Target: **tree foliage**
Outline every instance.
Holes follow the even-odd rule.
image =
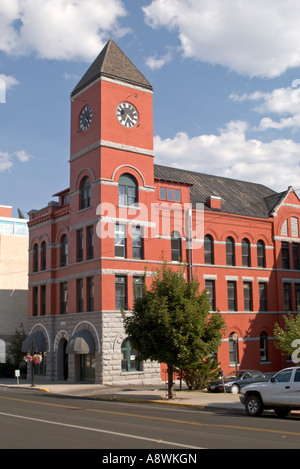
[[[292,355],[295,350],[295,345],[294,341],[300,339],[300,314],[290,314],[292,313],[284,315],[284,326],[280,327],[278,323],[276,323],[274,328],[275,346],[276,348],[281,350],[283,354]]]
[[[183,270],[175,271],[165,265],[157,272],[149,289],[144,285],[142,297],[136,299],[132,314],[124,317],[124,327],[133,347],[138,353],[138,359],[157,361],[168,365],[169,398],[173,398],[172,375],[174,368],[183,369],[188,366],[197,365],[207,356],[216,352],[220,344],[225,325],[224,320],[220,313],[210,314],[210,303],[206,292],[199,294],[199,281],[186,282]]]
[[[220,363],[218,363],[214,356],[209,356],[201,361],[200,363],[186,366],[184,370],[178,370],[182,378],[185,382],[190,390],[200,390],[205,389],[209,382],[219,379],[220,373]]]

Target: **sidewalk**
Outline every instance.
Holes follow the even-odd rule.
[[[167,388],[163,385],[139,385],[107,386],[96,384],[79,383],[73,384],[64,382],[42,383],[38,381],[38,377],[35,378],[35,387],[32,388],[30,380],[20,380],[18,385],[16,379],[0,379],[0,392],[2,387],[9,387],[14,389],[34,389],[55,394],[76,397],[82,397],[106,400],[117,400],[131,402],[142,402],[171,405],[186,406],[193,406],[201,409],[218,411],[235,412],[245,413],[244,406],[240,403],[239,396],[227,393],[210,393],[206,391],[190,391],[186,389],[182,390],[175,389],[175,397],[172,401],[167,399]]]

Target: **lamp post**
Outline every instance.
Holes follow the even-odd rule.
[[[34,339],[31,345],[31,352],[28,351],[27,355],[24,358],[25,363],[30,362],[31,364],[31,387],[33,387],[35,386],[34,381],[34,365],[36,364],[40,364],[42,360],[42,355],[36,352]]]
[[[238,371],[238,337],[237,333],[233,333],[232,335],[232,339],[234,344],[235,362],[236,372]]]

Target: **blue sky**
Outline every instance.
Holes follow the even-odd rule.
[[[0,205],[12,205],[14,217],[19,207],[24,213],[46,206],[54,193],[69,186],[70,93],[111,36],[124,52],[154,86],[154,145],[157,163],[245,180],[262,183],[278,191],[286,190],[291,184],[300,196],[300,26],[300,3],[295,0],[194,0],[9,0],[0,1]]]

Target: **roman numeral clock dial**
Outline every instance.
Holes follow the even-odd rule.
[[[119,123],[125,127],[130,128],[134,127],[137,124],[138,120],[138,113],[135,107],[131,104],[127,102],[124,102],[119,104],[116,110],[116,116],[119,122]]]

